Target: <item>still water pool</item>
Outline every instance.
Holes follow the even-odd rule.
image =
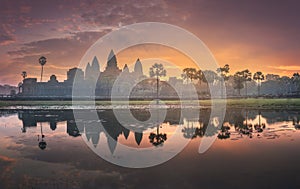
[[[41,110],[37,109],[25,110],[19,110],[9,109],[0,111],[0,188],[154,188],[300,188],[300,127],[299,123],[300,113],[296,110],[228,109],[221,128],[216,129],[211,132],[206,132],[210,125],[210,109],[201,109],[199,114],[186,114],[182,118],[180,109],[170,108],[161,124],[138,125],[134,123],[120,124],[111,109],[97,110],[98,120],[88,118],[79,120],[74,118],[73,110]],[[153,167],[136,169],[117,166],[98,156],[94,151],[103,151],[107,155],[115,158],[119,157],[120,146],[126,146],[137,149],[145,149],[150,148],[161,149],[161,154],[166,153],[163,146],[170,146],[173,150],[179,146],[178,141],[186,141],[188,145],[174,157],[162,164]],[[215,143],[204,153],[199,153],[199,146],[204,137],[216,137]],[[130,112],[140,121],[149,120],[150,112],[144,109],[135,109]],[[178,140],[171,140],[177,131],[179,131]],[[161,158],[157,154],[153,158]],[[135,161],[133,156],[131,161]]]

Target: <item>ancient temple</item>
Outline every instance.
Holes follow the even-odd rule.
[[[46,98],[50,97],[53,98],[71,98],[75,96],[77,98],[90,98],[94,97],[98,99],[110,99],[112,96],[112,88],[116,89],[118,97],[122,98],[126,98],[130,96],[130,98],[152,98],[155,94],[156,80],[146,77],[143,72],[143,68],[140,59],[137,59],[134,65],[134,68],[131,72],[127,64],[125,64],[122,70],[118,66],[117,58],[113,50],[111,50],[108,56],[105,69],[101,72],[99,62],[96,56],[92,59],[91,63],[87,64],[84,71],[76,67],[68,70],[67,75],[67,79],[63,82],[58,81],[55,75],[51,75],[49,82],[37,82],[37,78],[27,78],[23,80],[19,97]],[[161,82],[160,87],[160,95],[168,96],[172,91],[168,85],[164,84],[166,82]],[[76,82],[76,88],[74,88],[74,82]]]
[[[113,50],[111,50],[108,57],[107,61],[107,65],[104,71],[100,73],[100,75],[98,78],[98,80],[96,90],[96,96],[105,96],[109,97],[111,94],[111,90],[116,79],[122,71],[122,70],[118,68],[117,63],[117,59],[115,55]]]

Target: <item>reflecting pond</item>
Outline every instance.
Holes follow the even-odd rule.
[[[228,109],[221,127],[207,132],[210,125],[210,108],[199,109],[199,115],[191,114],[185,114],[182,118],[180,109],[171,108],[167,110],[166,115],[162,123],[141,125],[129,122],[125,125],[120,123],[114,114],[113,110],[81,110],[95,112],[99,119],[75,119],[74,115],[72,110],[0,110],[0,117],[0,170],[0,188],[135,188],[139,187],[150,188],[157,186],[161,188],[234,188],[300,188],[300,167],[298,163],[300,156],[299,148],[300,142],[300,112],[295,110]],[[160,149],[164,153],[164,146],[169,146],[174,149],[178,146],[178,141],[186,141],[188,145],[172,159],[160,165],[148,168],[136,169],[125,168],[109,163],[95,154],[95,150],[106,152],[106,156],[112,156],[118,159],[118,151],[121,145],[139,149],[150,148]],[[203,154],[198,153],[199,146],[204,137],[216,137],[216,142]],[[149,119],[150,111],[143,109],[134,109],[130,112],[139,120],[144,121]],[[176,140],[171,139],[179,130],[179,134]]]

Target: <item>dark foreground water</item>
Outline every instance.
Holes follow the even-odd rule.
[[[122,188],[277,188],[300,188],[300,138],[299,123],[300,115],[298,111],[288,110],[263,110],[229,109],[226,114],[222,128],[208,133],[206,137],[216,137],[216,141],[205,153],[199,154],[199,145],[204,136],[210,122],[209,117],[210,109],[203,109],[199,115],[191,115],[180,118],[181,114],[180,109],[169,109],[163,123],[158,126],[140,126],[133,123],[128,123],[127,128],[118,122],[112,110],[100,110],[96,112],[100,119],[96,120],[88,118],[75,121],[72,110],[0,110],[0,188]],[[135,148],[149,148],[153,147],[164,150],[164,145],[169,145],[175,148],[179,145],[171,139],[178,127],[180,132],[178,140],[190,141],[183,151],[167,162],[153,167],[136,169],[117,166],[104,160],[93,152],[102,150],[115,157],[119,152],[120,144]],[[150,115],[148,110],[132,110],[133,116],[142,121],[148,119]],[[133,127],[140,127],[140,132],[133,132]]]

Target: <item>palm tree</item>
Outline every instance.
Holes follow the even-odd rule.
[[[197,79],[199,83],[200,86],[202,81],[203,81],[204,75],[202,71],[203,70],[197,70],[195,75],[195,79]]]
[[[293,78],[289,78],[288,76],[283,76],[278,79],[280,86],[281,90],[284,90],[285,92],[285,94],[290,94],[292,92],[292,88],[291,83],[293,83]]]
[[[229,71],[230,69],[228,64],[224,65],[224,67],[221,67],[217,69],[217,73],[220,73],[221,78],[219,78],[219,81],[222,81],[223,79],[224,82],[228,80],[229,78],[228,73],[229,75]],[[222,99],[224,95],[223,92],[223,83],[221,83],[221,95]]]
[[[245,87],[245,94],[247,98],[247,81],[251,81],[252,73],[247,69],[245,70],[244,70],[241,72],[243,76]]]
[[[202,80],[204,82],[207,84],[207,93],[209,93],[209,84],[213,84],[217,77],[217,75],[214,71],[210,70],[207,70],[203,71],[204,76]]]
[[[198,90],[199,88],[198,95],[199,95],[201,91],[201,85],[204,78],[204,74],[203,74],[202,70],[197,70],[194,77],[197,81],[198,79]]]
[[[235,86],[234,84],[234,89],[237,89],[238,90],[238,94],[240,95],[240,91],[243,87],[244,89],[243,81],[244,83],[244,80],[243,73],[239,71],[235,73],[234,76],[234,80]]]
[[[190,79],[190,80],[192,84],[193,79],[196,79],[196,74],[197,70],[194,68],[184,68],[183,71],[183,77],[187,77],[185,78]]]
[[[22,71],[21,75],[23,79],[24,80],[27,76],[27,72],[26,71]]]
[[[41,72],[41,80],[40,81],[42,82],[43,71],[43,67],[46,63],[47,61],[46,57],[42,56],[39,58],[39,62],[42,67]]]
[[[292,82],[295,87],[296,92],[298,95],[300,88],[300,74],[297,72],[298,73],[294,73],[292,78]]]
[[[253,79],[257,81],[258,91],[258,97],[260,95],[260,91],[261,81],[264,80],[264,76],[262,72],[258,71],[253,75]]]
[[[166,71],[163,66],[162,64],[155,63],[154,66],[153,64],[151,68],[150,66],[149,74],[151,78],[156,77],[157,83],[157,96],[156,96],[158,100],[159,88],[159,77],[166,76]]]

